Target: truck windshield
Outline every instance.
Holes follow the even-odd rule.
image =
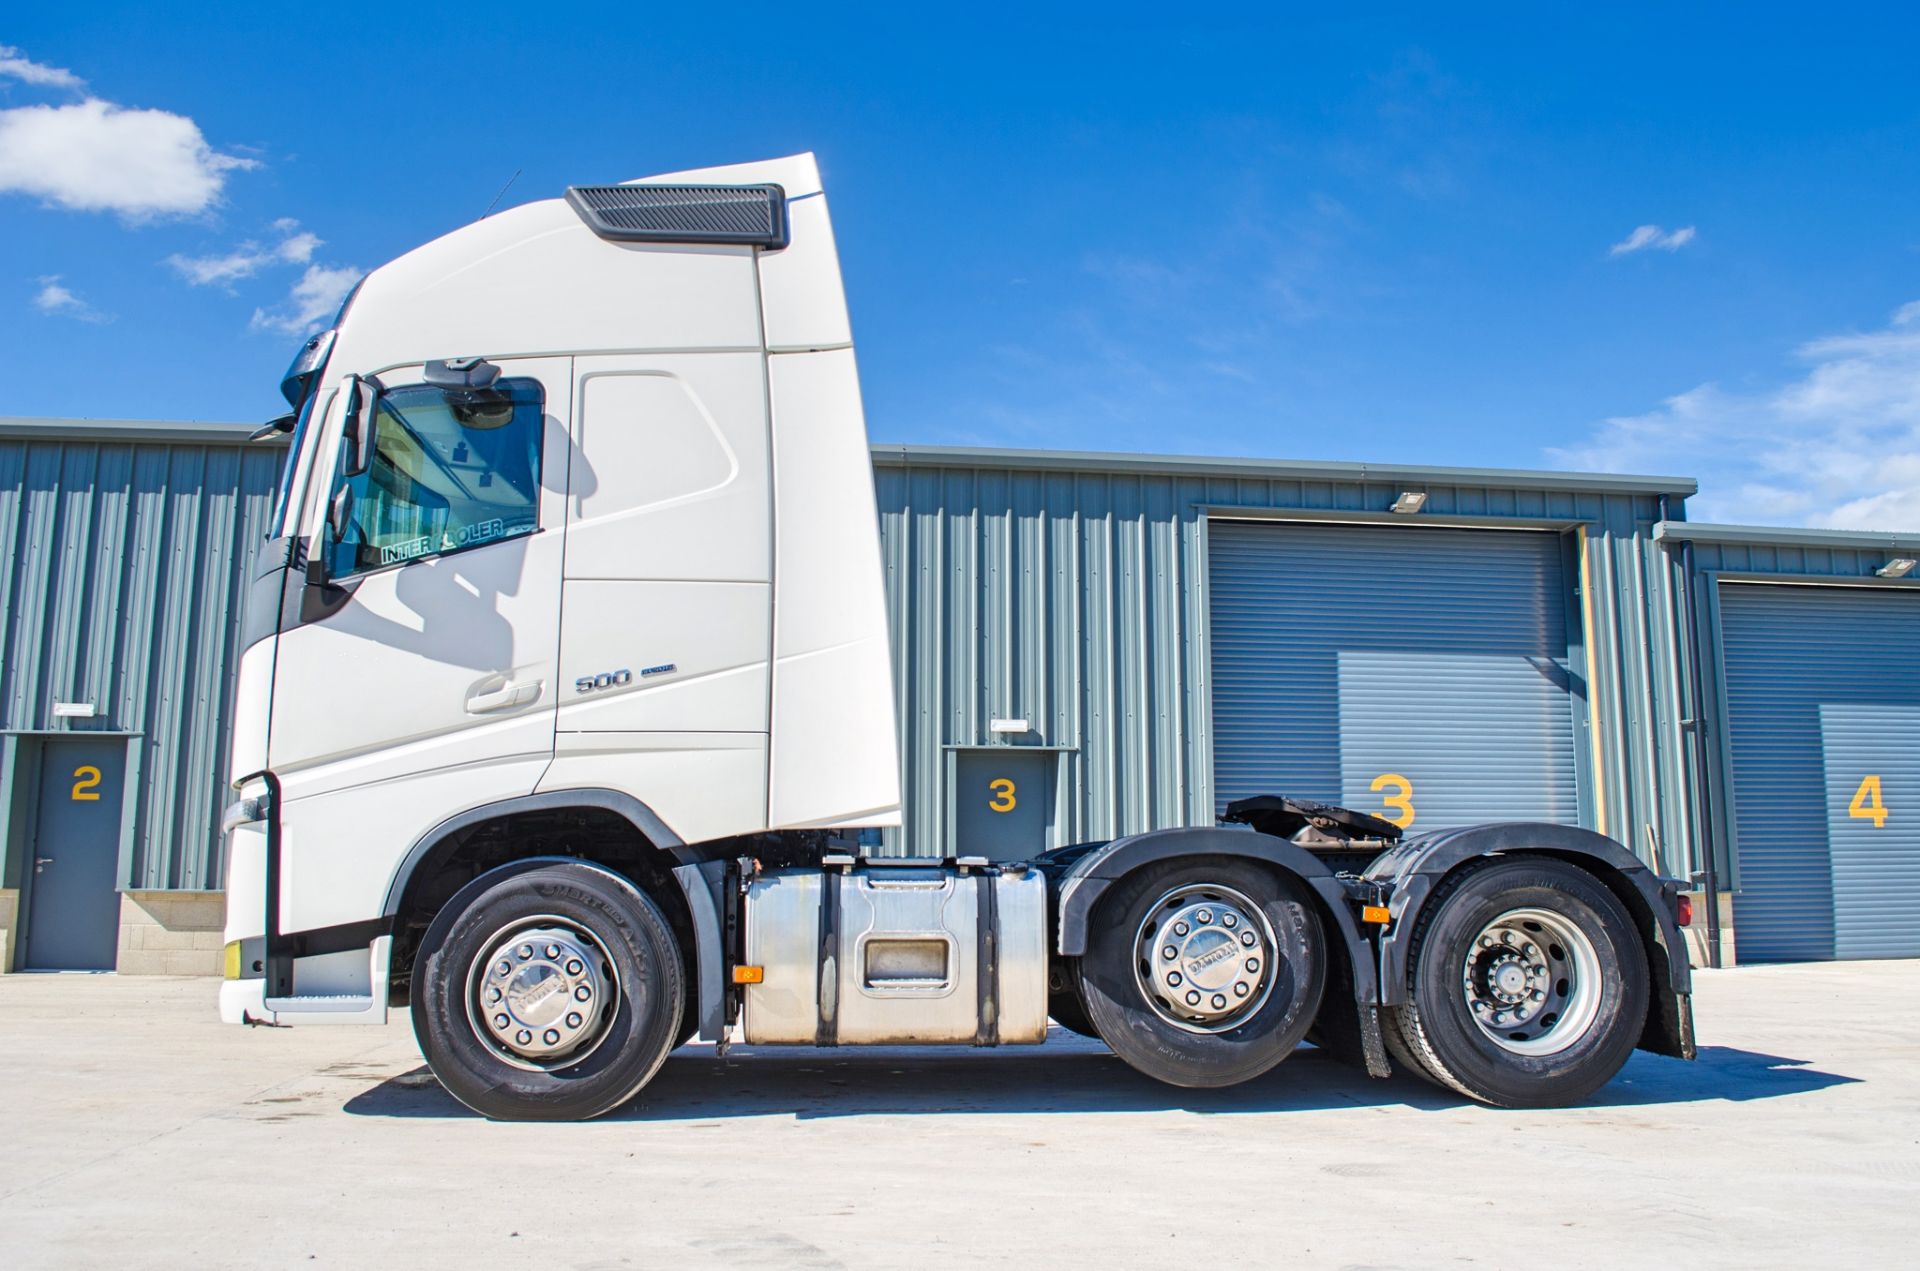
[[[283,462],[266,537],[270,540],[285,536],[295,472],[306,439],[319,393],[310,390],[300,405],[296,423]]]

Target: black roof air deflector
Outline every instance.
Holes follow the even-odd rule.
[[[565,197],[596,235],[614,241],[753,246],[774,251],[789,245],[789,226],[784,188],[776,184],[738,186],[710,185],[610,185],[569,187]]]

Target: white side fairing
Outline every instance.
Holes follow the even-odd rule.
[[[787,193],[792,242],[786,250],[760,255],[760,296],[771,402],[774,479],[773,665],[768,824],[773,827],[899,825],[900,783],[892,676],[872,472],[842,279],[825,195],[811,154],[779,160],[666,175],[648,182],[778,183]]]

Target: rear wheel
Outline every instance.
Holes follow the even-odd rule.
[[[1112,1050],[1137,1070],[1160,1081],[1183,1087],[1226,1087],[1261,1075],[1293,1053],[1315,1018],[1325,986],[1326,958],[1319,915],[1297,884],[1255,864],[1227,857],[1168,862],[1144,869],[1117,884],[1095,913],[1086,954],[1079,960],[1080,996],[1092,1025]]]
[[[594,865],[564,862],[496,879],[479,878],[452,899],[430,928],[415,966],[412,1005],[416,1036],[436,1077],[455,1098],[482,1115],[503,1120],[585,1120],[621,1106],[651,1079],[680,1033],[683,990],[681,958],[668,921],[651,899],[627,880]]]
[[[1485,1103],[1510,1107],[1554,1106],[1579,1100],[1612,1079],[1637,1045],[1648,1010],[1648,969],[1640,939],[1624,906],[1600,880],[1570,864],[1547,858],[1518,858],[1471,869],[1445,884],[1425,906],[1411,949],[1409,1003],[1389,1011],[1389,1040],[1396,1057],[1430,1079]]]

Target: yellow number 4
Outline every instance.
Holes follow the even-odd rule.
[[[988,784],[995,796],[989,803],[990,810],[1000,813],[1011,812],[1017,805],[1015,784],[1011,779],[1002,778],[993,780]]]
[[[1384,795],[1382,801],[1386,808],[1398,813],[1383,818],[1404,830],[1411,825],[1416,815],[1412,802],[1413,786],[1409,779],[1397,773],[1387,773],[1376,777],[1369,788],[1376,793],[1390,787],[1398,787],[1395,793]]]
[[[1856,791],[1849,805],[1848,811],[1851,818],[1872,820],[1874,828],[1884,828],[1889,812],[1883,801],[1881,775],[1873,774],[1865,777]]]

